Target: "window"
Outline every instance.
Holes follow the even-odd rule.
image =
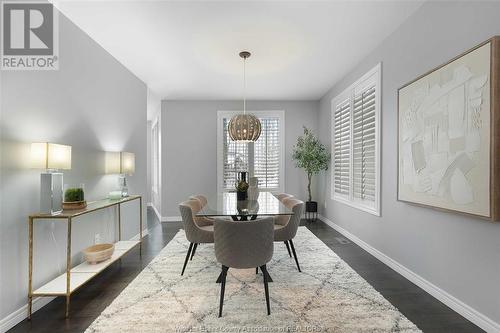
[[[233,191],[239,171],[248,171],[251,176],[258,177],[260,190],[276,191],[284,191],[284,174],[283,170],[284,146],[284,111],[249,111],[261,120],[262,130],[259,139],[254,143],[238,143],[231,140],[229,136],[228,129],[229,122],[232,116],[241,112],[225,111],[218,111],[218,188],[219,192],[226,191]]]
[[[280,121],[279,117],[269,117],[267,118],[260,118],[262,129],[259,139],[254,144],[254,176],[259,178],[259,188],[274,189],[280,189],[280,158],[281,154],[280,135]]]
[[[351,108],[350,110],[351,104],[348,98],[340,103],[335,107],[334,122],[334,132],[333,154],[334,167],[331,169],[334,170],[334,190],[337,195],[342,197],[349,198],[350,161],[350,142]]]
[[[380,64],[379,64],[338,96],[332,100],[332,164],[331,173],[332,199],[352,206],[376,215],[380,215],[380,205],[379,196],[380,188],[379,139],[381,77]]]
[[[223,166],[223,189],[231,189],[233,188],[239,172],[249,170],[248,165],[248,144],[244,143],[239,143],[232,140],[229,135],[228,128],[230,117],[225,117],[223,120]]]
[[[153,193],[158,194],[160,185],[160,180],[159,182],[160,176],[160,143],[159,122],[157,118],[152,125],[151,135],[151,139],[152,171],[151,184]]]

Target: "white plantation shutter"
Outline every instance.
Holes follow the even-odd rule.
[[[278,189],[280,186],[280,137],[279,128],[280,130],[279,118],[275,117],[271,117],[269,118],[259,118],[262,126],[262,131],[260,137],[254,144],[254,176],[259,178],[259,188],[272,189]]]
[[[228,129],[229,122],[232,116],[241,112],[219,111],[218,116],[218,187],[219,191],[234,191],[236,181],[238,176],[238,172],[247,171],[255,176],[259,178],[259,186],[260,190],[281,191],[285,190],[283,182],[284,177],[283,164],[284,154],[282,141],[284,137],[284,115],[283,111],[256,111],[251,113],[258,117],[261,122],[261,134],[258,140],[254,143],[238,143],[230,139]]]
[[[332,101],[332,116],[333,120],[332,133],[332,198],[352,206],[376,215],[380,215],[379,192],[379,137],[380,96],[380,64],[379,64]]]
[[[353,195],[356,200],[367,201],[371,203],[375,203],[375,192],[376,172],[375,168],[376,140],[375,134],[376,126],[376,119],[375,86],[371,85],[354,96],[353,121]]]
[[[334,120],[333,159],[334,164],[333,171],[334,169],[333,183],[335,195],[338,196],[348,197],[350,192],[350,165],[351,153],[350,149],[351,133],[351,105],[350,100],[346,100],[335,106]]]
[[[223,188],[229,190],[234,190],[237,177],[239,172],[248,170],[248,143],[241,143],[231,140],[228,130],[229,118],[223,118],[223,184]]]

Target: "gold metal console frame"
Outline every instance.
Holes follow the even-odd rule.
[[[29,269],[28,302],[28,320],[31,320],[33,297],[43,297],[66,296],[65,316],[69,318],[70,300],[71,294],[77,290],[83,285],[101,272],[112,263],[120,258],[139,243],[139,250],[140,256],[142,252],[143,221],[142,202],[142,197],[139,195],[132,195],[127,197],[115,200],[107,199],[100,200],[88,203],[88,205],[85,209],[77,210],[64,210],[58,214],[36,214],[30,215],[28,220],[29,226]],[[117,205],[118,227],[118,243],[123,243],[123,247],[120,252],[119,256],[115,256],[114,260],[108,259],[109,263],[103,262],[104,264],[100,266],[100,270],[93,272],[73,273],[85,275],[82,281],[78,282],[75,288],[71,289],[71,260],[71,256],[72,224],[73,218]],[[38,219],[58,219],[67,221],[67,238],[66,261],[66,273],[44,285],[45,286],[58,282],[65,276],[65,291],[49,292],[33,292],[33,237],[34,221]],[[140,229],[139,234],[139,241],[121,241],[121,204],[139,199],[140,208],[139,213],[139,224]]]

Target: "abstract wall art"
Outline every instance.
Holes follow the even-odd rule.
[[[500,37],[495,37],[407,84],[398,90],[398,200],[479,216],[493,220],[500,218],[500,190],[499,186],[500,110]]]

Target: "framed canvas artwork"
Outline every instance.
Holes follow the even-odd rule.
[[[500,217],[500,37],[494,37],[400,88],[398,92],[398,200],[478,216],[497,222]]]

